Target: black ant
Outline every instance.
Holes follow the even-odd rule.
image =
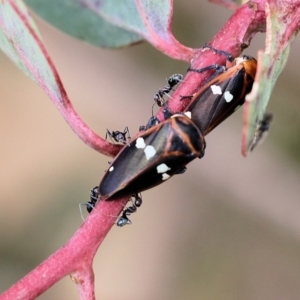
[[[84,219],[82,211],[82,206],[86,206],[86,209],[88,213],[91,213],[95,206],[99,198],[99,187],[97,186],[90,191],[90,201],[86,203],[80,203],[79,206],[81,216],[84,221]]]
[[[111,131],[107,130],[106,136],[106,140],[108,136],[109,136],[111,140],[119,143],[126,144],[128,139],[130,142],[131,137],[130,136],[128,127],[126,126],[123,132],[119,131],[115,131],[109,132]]]
[[[174,74],[168,78],[167,81],[168,85],[160,89],[159,90],[154,96],[154,100],[159,107],[162,107],[165,103],[163,96],[170,93],[173,88],[180,82],[182,81],[183,77],[183,75],[179,74]]]
[[[142,131],[148,130],[150,128],[155,126],[159,124],[160,122],[157,117],[153,116],[153,108],[152,110],[152,116],[148,121],[146,127],[145,125],[141,125],[139,128],[140,133]],[[164,119],[165,120],[169,119],[173,114],[167,106],[167,104],[165,104],[165,107],[163,111]]]
[[[136,212],[137,208],[138,208],[141,206],[142,202],[141,193],[140,195],[136,194],[132,196],[134,199],[132,205],[123,210],[122,214],[121,215],[118,219],[116,223],[117,226],[122,227],[128,224],[132,224],[132,223],[128,217],[130,215],[135,212]]]
[[[141,206],[142,202],[142,198],[141,195],[135,194],[131,197],[134,198],[132,205],[128,207],[123,210],[121,215],[118,219],[116,223],[117,226],[122,227],[128,224],[132,224],[132,223],[128,217],[130,215],[135,212],[136,212],[137,208]],[[95,206],[99,198],[99,187],[97,186],[91,190],[90,195],[90,201],[86,203],[80,205],[85,205],[88,213],[91,213]]]
[[[93,188],[90,193],[90,201],[85,204],[86,206],[86,210],[87,208],[88,213],[92,213],[91,212],[94,208],[98,200],[99,196],[99,187],[97,186]]]

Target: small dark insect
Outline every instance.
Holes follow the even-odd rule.
[[[88,213],[92,213],[91,212],[94,208],[98,200],[99,196],[99,186],[97,186],[93,188],[90,193],[90,201],[85,204],[87,209]]]
[[[109,132],[111,131],[107,130],[106,136],[106,140],[108,136],[109,136],[111,140],[119,143],[126,144],[128,140],[129,142],[131,138],[130,136],[128,127],[126,126],[123,132],[119,131],[115,131]]]
[[[173,74],[173,75],[169,77],[167,81],[168,85],[167,85],[159,90],[154,96],[154,100],[159,107],[161,107],[165,104],[164,95],[168,95],[178,83],[182,81],[183,77],[183,75],[179,74]]]
[[[193,96],[185,111],[191,113],[191,119],[203,134],[206,135],[238,109],[245,101],[245,96],[251,91],[256,72],[257,62],[255,58],[245,55],[244,56],[236,58],[232,66],[216,76],[197,91]],[[205,71],[209,68],[207,66],[206,68],[197,70],[191,69],[189,70],[200,72]]]
[[[142,125],[139,127],[139,131],[144,131],[149,129],[154,126],[158,125],[160,122],[157,117],[153,116],[153,110],[152,112],[152,116],[147,123],[147,125],[146,126]],[[164,120],[166,120],[170,118],[173,114],[167,106],[166,104],[163,110]]]
[[[134,198],[132,205],[124,209],[121,215],[116,222],[117,226],[122,227],[128,224],[132,224],[132,223],[128,217],[129,216],[138,210],[136,209],[140,207],[142,203],[142,199],[141,194],[136,194],[131,197]]]
[[[271,122],[272,122],[273,118],[273,114],[269,113],[265,113],[262,120],[257,124],[256,130],[254,135],[253,140],[250,146],[250,151],[253,151],[253,149],[262,143],[266,137],[269,131]]]
[[[151,188],[164,182],[176,174],[183,172],[186,165],[194,159],[203,157],[205,149],[205,141],[202,134],[194,123],[185,115],[176,114],[170,118],[150,128],[134,139],[127,146],[123,148],[115,158],[106,172],[99,186],[99,192],[104,200],[116,200],[123,197],[139,193],[143,191]]]
[[[160,122],[157,117],[153,116],[152,116],[147,123],[147,125],[146,126],[142,125],[139,128],[140,133],[142,131],[148,130],[150,128],[159,124]]]
[[[90,201],[86,203],[80,203],[79,206],[81,217],[84,222],[84,217],[82,211],[82,206],[85,206],[88,213],[91,213],[95,206],[99,198],[99,187],[97,186],[90,191]]]

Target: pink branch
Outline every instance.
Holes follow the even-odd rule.
[[[73,280],[78,286],[82,299],[92,299],[94,288],[94,278],[92,268],[92,261],[97,250],[111,228],[114,224],[117,217],[128,200],[127,198],[118,201],[100,201],[96,207],[77,231],[67,244],[63,246],[36,268],[15,284],[0,296],[0,300],[23,299],[34,299],[45,291],[62,278],[70,274]]]

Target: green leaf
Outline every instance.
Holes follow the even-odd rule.
[[[138,34],[116,22],[114,24],[111,18],[104,14],[105,10],[112,11],[118,11],[124,19],[138,20],[139,18],[134,1],[121,1],[117,1],[118,3],[111,1],[110,5],[105,1],[99,5],[97,10],[90,5],[93,4],[96,6],[97,1],[67,0],[53,0],[49,1],[31,0],[25,0],[28,5],[38,14],[54,26],[66,33],[72,36],[97,46],[113,48],[125,46],[142,40],[142,37]],[[132,4],[128,5],[128,2]]]
[[[75,133],[88,145],[92,147],[101,153],[108,155],[114,155],[119,151],[119,147],[112,145],[105,141],[90,129],[81,119],[74,109],[68,97],[54,65],[49,56],[40,38],[33,21],[30,17],[29,13],[21,0],[6,0],[0,2],[0,47],[11,60],[42,88],[56,106]]]
[[[299,25],[299,18],[295,17],[300,14],[297,9],[291,10],[289,5],[284,1],[280,4],[272,0],[270,4],[266,3],[267,26],[266,39],[266,46],[265,51],[258,51],[258,66],[255,81],[251,92],[246,98],[243,115],[244,122],[242,142],[242,154],[246,157],[247,152],[251,146],[256,129],[256,125],[262,120],[273,88],[280,74],[285,66],[289,54],[290,46],[294,38],[298,31]]]
[[[130,45],[145,39],[155,47],[169,56],[178,59],[189,61],[194,54],[193,50],[179,43],[174,37],[171,31],[171,26],[173,10],[173,1],[149,0],[104,0],[100,1],[94,0],[54,0],[50,1],[30,0],[25,0],[40,16],[59,29],[77,38],[98,46],[112,48]]]
[[[40,85],[50,98],[58,105],[62,101],[64,90],[60,82],[57,74],[41,41],[34,22],[31,18],[26,8],[21,0],[15,1],[0,1],[0,47],[5,54],[28,76],[39,85]]]

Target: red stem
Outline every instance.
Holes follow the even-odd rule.
[[[23,278],[6,291],[0,296],[0,300],[23,299],[34,299],[44,292],[62,278],[70,274],[74,282],[78,284],[79,290],[81,295],[81,299],[93,299],[94,283],[94,277],[92,267],[92,262],[95,254],[98,248],[115,222],[116,219],[129,199],[125,198],[118,201],[100,201],[92,212],[70,240],[56,252]]]

